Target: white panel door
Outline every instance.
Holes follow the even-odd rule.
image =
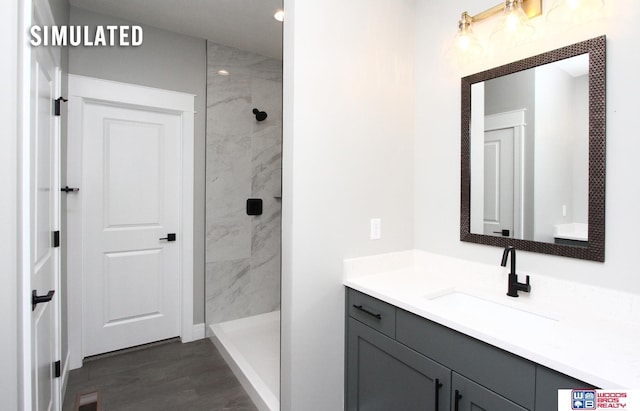
[[[177,114],[85,101],[82,111],[83,180],[81,190],[83,206],[83,351],[85,356],[89,356],[173,337],[180,336],[180,267],[178,242],[180,241],[181,117]],[[176,233],[176,241],[166,241],[169,233]]]
[[[59,75],[54,58],[53,51],[42,48],[32,48],[30,90],[30,180],[29,196],[30,210],[30,263],[32,298],[34,294],[39,297],[44,297],[43,301],[32,307],[31,316],[31,409],[39,411],[52,410],[58,408],[58,386],[54,372],[54,362],[59,359],[58,334],[58,302],[59,248],[54,248],[53,235],[58,225],[59,184],[58,180],[59,136],[57,129],[59,124],[53,114],[53,103],[55,96],[59,91]],[[40,10],[34,9],[34,24],[40,24]]]
[[[514,221],[514,128],[509,128],[489,131],[485,131],[484,158],[484,235],[513,237]],[[503,235],[503,230],[508,230],[509,235]]]

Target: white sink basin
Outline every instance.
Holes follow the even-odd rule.
[[[474,317],[480,317],[484,319],[489,319],[513,326],[541,326],[553,324],[559,320],[553,318],[524,310],[507,305],[491,301],[462,292],[458,291],[451,291],[447,293],[429,297],[427,299],[443,307],[470,315]]]

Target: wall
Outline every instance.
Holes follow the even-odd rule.
[[[529,45],[499,56],[490,57],[461,72],[454,72],[442,57],[442,50],[454,36],[460,12],[467,10],[473,14],[495,5],[494,0],[438,2],[424,0],[417,2],[416,19],[416,73],[416,120],[415,169],[415,244],[417,248],[475,261],[499,265],[502,250],[492,247],[459,242],[460,132],[460,76],[469,74],[603,34],[607,34],[607,151],[606,262],[601,263],[523,252],[518,255],[519,270],[530,274],[535,285],[535,273],[542,273],[563,279],[640,294],[640,278],[637,274],[637,263],[631,258],[637,254],[638,244],[635,228],[640,227],[640,214],[635,209],[640,197],[640,187],[634,177],[640,174],[640,163],[637,157],[640,150],[640,140],[633,137],[637,124],[635,101],[640,91],[639,83],[634,81],[640,57],[635,51],[640,30],[635,23],[640,15],[640,4],[629,0],[607,1],[602,19],[561,31],[545,25],[545,19],[537,19],[538,39]],[[545,0],[543,6],[546,10],[552,2]],[[485,21],[483,26],[492,27],[491,21]]]
[[[571,153],[573,179],[572,196],[573,210],[572,208],[573,221],[581,223],[588,223],[588,178],[584,178],[588,175],[588,150],[589,128],[588,105],[581,105],[572,105],[572,116],[577,120],[573,122],[572,134],[573,138],[572,145],[573,149]],[[588,76],[584,75],[573,79],[573,97],[574,101],[588,101]]]
[[[272,311],[280,308],[281,196],[282,109],[282,61],[208,42],[207,63],[207,135],[206,182],[206,324],[212,324]],[[246,203],[247,198],[261,198],[263,202],[263,214],[258,216],[247,216]],[[267,119],[258,123],[252,111],[255,107],[267,113]],[[218,70],[227,70],[228,75],[219,75]]]
[[[144,41],[140,47],[81,47],[71,48],[69,55],[69,73],[195,94],[195,147],[194,238],[194,324],[204,323],[204,202],[206,91],[206,41],[151,27],[142,25],[144,32]],[[72,7],[70,15],[70,24],[91,26],[112,24],[117,25],[129,25],[134,23]]]
[[[326,411],[343,409],[344,335],[344,292],[342,284],[342,263],[344,258],[408,249],[413,247],[413,228],[414,44],[414,0],[341,0],[305,1],[285,0],[284,55],[284,91],[282,313],[282,410]],[[382,218],[382,236],[381,240],[369,240],[369,220],[373,217]]]
[[[581,177],[574,174],[574,152],[585,155],[584,162],[588,164],[588,131],[582,140],[582,144],[578,144],[578,140],[574,134],[576,123],[582,122],[588,126],[588,117],[577,117],[574,107],[579,106],[588,107],[588,98],[581,100],[582,104],[574,104],[574,78],[562,70],[551,65],[546,65],[535,69],[536,77],[536,123],[537,129],[535,149],[535,157],[537,161],[535,169],[535,232],[534,240],[550,243],[554,242],[554,225],[575,222],[588,223],[576,219],[573,214],[574,204],[574,181],[588,184],[588,168],[583,168]],[[583,208],[588,206],[588,194],[586,190],[582,196]],[[566,215],[563,217],[563,207],[566,207]],[[552,99],[547,97],[553,95]]]

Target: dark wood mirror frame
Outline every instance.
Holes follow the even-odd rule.
[[[606,37],[603,36],[588,40],[462,78],[461,85],[462,106],[461,115],[461,188],[460,241],[503,247],[511,245],[520,250],[603,262],[605,255],[605,212],[606,114]],[[584,247],[564,245],[517,239],[476,234],[470,232],[471,159],[470,154],[471,90],[473,84],[579,55],[589,53],[589,145],[588,246]]]

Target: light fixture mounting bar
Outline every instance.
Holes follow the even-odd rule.
[[[533,18],[542,14],[542,0],[522,0],[522,8],[529,18]],[[483,20],[495,15],[503,11],[505,7],[505,2],[497,5],[473,16],[471,16],[471,22],[475,22]]]

